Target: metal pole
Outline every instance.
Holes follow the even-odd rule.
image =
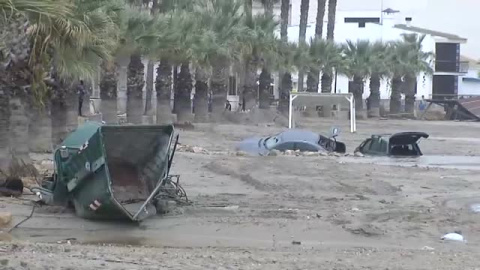
[[[292,105],[293,105],[292,95],[290,93],[289,98],[289,129],[293,128],[292,127],[293,115],[293,109]]]
[[[352,98],[347,98],[348,102],[349,100],[350,106],[350,125],[351,133],[355,132],[354,131],[354,117],[355,117],[353,112],[354,110],[354,108]]]
[[[334,87],[334,93],[337,93],[337,76],[338,74],[336,69],[335,68],[335,72]]]

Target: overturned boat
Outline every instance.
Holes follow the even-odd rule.
[[[54,153],[55,172],[49,178],[45,179],[39,192],[41,197],[47,204],[70,205],[74,207],[77,215],[83,218],[94,219],[106,219],[140,221],[156,213],[156,205],[164,198],[188,200],[184,191],[179,184],[179,176],[173,176],[169,174],[178,139],[172,125],[160,126],[113,126],[105,125],[95,122],[87,122],[69,135]]]

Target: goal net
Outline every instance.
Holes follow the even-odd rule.
[[[352,93],[335,94],[327,93],[320,93],[300,92],[295,93],[291,93],[289,99],[289,127],[290,129],[295,127],[295,108],[308,107],[313,108],[317,108],[319,105],[323,108],[334,108],[337,110],[348,108],[350,117],[350,130],[352,133],[356,132],[356,124],[355,105],[355,101]]]

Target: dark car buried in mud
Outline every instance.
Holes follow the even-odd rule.
[[[338,135],[338,129],[334,128],[330,137],[328,137],[306,130],[293,129],[282,132],[273,136],[265,137],[256,137],[247,139],[238,144],[237,150],[257,155],[268,155],[271,151],[275,150],[283,152],[289,150],[307,152],[332,152],[345,153],[346,147],[344,143],[335,140]]]
[[[355,152],[361,153],[365,155],[384,156],[405,156],[410,157],[415,156],[419,156],[423,155],[417,142],[422,138],[427,138],[430,136],[428,134],[421,132],[403,132],[390,135],[373,135],[369,138],[362,142],[359,147],[356,148]]]

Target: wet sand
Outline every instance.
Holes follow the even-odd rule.
[[[0,262],[5,269],[52,269],[475,269],[478,265],[476,258],[480,248],[480,214],[473,211],[475,205],[480,203],[478,170],[470,168],[447,168],[435,165],[441,163],[430,156],[459,156],[463,160],[456,165],[478,159],[464,156],[480,156],[479,123],[408,121],[359,121],[357,134],[348,133],[348,122],[309,118],[301,120],[300,125],[313,131],[327,133],[332,125],[339,126],[342,132],[338,139],[347,144],[347,152],[352,152],[362,140],[374,133],[409,131],[425,131],[432,137],[420,143],[428,166],[421,166],[412,161],[394,164],[366,158],[326,156],[281,156],[264,157],[236,156],[234,152],[235,143],[251,135],[269,135],[284,129],[272,124],[242,125],[210,124],[196,125],[194,130],[179,131],[181,144],[201,147],[205,150],[200,153],[177,152],[171,174],[181,174],[181,181],[194,205],[175,209],[171,213],[146,220],[139,225],[89,221],[76,218],[74,214],[49,207],[38,208],[33,217],[13,231],[14,242],[6,244],[0,249]],[[28,201],[0,198],[1,210],[13,212],[15,224],[30,214],[31,206]],[[468,243],[442,242],[440,236],[461,229]]]

